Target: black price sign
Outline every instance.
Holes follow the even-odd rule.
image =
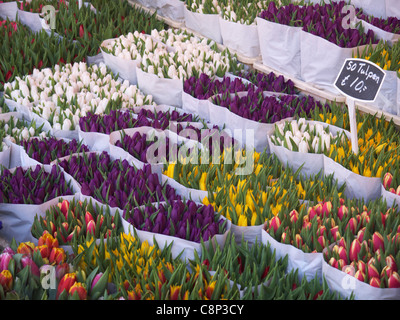
[[[375,101],[386,75],[385,71],[375,64],[366,60],[354,58],[355,59],[346,59],[346,60],[334,84],[337,89],[345,95],[355,100],[368,101]]]

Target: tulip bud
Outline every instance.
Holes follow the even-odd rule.
[[[0,272],[0,284],[5,292],[12,290],[13,284],[13,278],[11,272],[8,270],[4,270]]]
[[[327,231],[326,232],[326,227],[323,225],[322,225],[318,228],[317,233],[317,235],[320,236],[326,235]]]
[[[366,272],[366,265],[364,261],[360,260],[357,263],[357,270],[361,271],[364,275]]]
[[[66,273],[60,281],[57,290],[56,299],[58,299],[60,294],[65,290],[68,292],[72,286],[77,280],[77,277],[75,273]]]
[[[346,264],[345,260],[341,259],[340,258],[337,262],[337,268],[341,270],[342,270],[345,265],[346,267],[347,262]]]
[[[380,276],[382,279],[383,277],[384,279],[385,275],[389,278],[393,273],[394,271],[390,268],[392,267],[386,266],[382,269]]]
[[[322,207],[322,217],[328,217],[332,209],[332,205],[331,201],[327,201],[326,203],[325,201]]]
[[[351,232],[355,235],[357,230],[357,226],[358,224],[357,219],[353,217],[354,218],[351,218],[346,226],[346,230],[348,228],[350,228]]]
[[[384,176],[383,181],[384,188],[387,190],[390,188],[393,177],[391,173],[387,172]]]
[[[384,249],[384,241],[383,237],[380,233],[376,232],[372,236],[373,248],[375,252],[379,249],[382,248],[383,251]]]
[[[386,265],[390,267],[392,270],[397,272],[398,271],[396,262],[393,256],[391,255],[390,255],[385,258]]]
[[[293,223],[297,222],[299,214],[298,213],[296,210],[292,210],[289,215],[290,216],[290,220],[292,224]]]
[[[70,287],[69,291],[69,295],[72,296],[76,293],[78,296],[80,300],[86,300],[87,298],[87,291],[85,287],[80,282],[76,282]]]
[[[94,220],[92,220],[88,222],[87,227],[87,234],[91,233],[94,237],[95,233],[95,230],[96,226]]]
[[[357,235],[357,239],[358,239],[360,243],[363,242],[364,232],[365,234],[366,227],[364,227],[358,231]]]
[[[35,252],[38,251],[40,252],[42,258],[45,259],[49,257],[50,253],[50,251],[47,245],[40,245],[42,246],[38,246],[35,248]]]
[[[326,246],[326,241],[324,236],[322,235],[320,236],[319,236],[317,240],[319,244],[320,244],[322,248],[325,248]]]
[[[69,207],[69,203],[68,200],[63,200],[63,201],[58,203],[57,205],[60,209],[60,210],[66,218],[67,216]]]
[[[369,284],[370,285],[373,287],[380,288],[380,279],[376,277],[372,277],[371,279],[370,277]]]
[[[283,232],[281,238],[281,243],[286,243],[287,236],[286,232]]]
[[[336,259],[333,257],[331,258],[330,259],[328,263],[333,267],[336,268],[338,267],[338,263]]]
[[[87,226],[89,222],[92,221],[94,222],[94,219],[90,212],[86,211],[85,216],[85,222]]]
[[[274,229],[274,233],[276,233],[281,224],[281,219],[280,221],[279,217],[275,216],[270,220],[270,224],[269,227]]]
[[[57,265],[65,261],[66,257],[66,256],[65,252],[63,248],[56,248],[54,246],[50,254],[49,261],[50,264],[55,264]]]
[[[23,254],[30,255],[33,253],[35,246],[32,242],[23,242],[21,243],[20,243],[17,249],[17,253]]]
[[[361,249],[361,245],[358,239],[354,239],[350,246],[349,255],[350,261],[356,261],[358,258],[358,253],[359,253]]]
[[[313,206],[313,208],[309,208],[308,211],[309,220],[311,221],[314,217],[318,215],[316,210],[314,208]]]
[[[388,281],[388,287],[391,288],[400,288],[400,277],[398,273],[397,272],[393,272],[389,278]]]
[[[347,265],[343,267],[342,270],[345,273],[349,275],[354,276],[355,273],[354,272],[355,270],[353,269],[355,268],[349,265]]]
[[[347,216],[348,212],[348,208],[346,206],[342,205],[341,205],[338,210],[338,216],[341,222],[343,218],[343,217]]]
[[[295,241],[297,248],[301,248],[301,247],[303,244],[303,240],[300,234],[296,234],[295,237]]]
[[[358,280],[364,282],[365,282],[366,278],[365,273],[364,273],[360,270],[359,270],[355,273],[354,277]]]
[[[7,270],[8,270],[9,262],[12,260],[13,256],[13,255],[7,252],[2,252],[4,253],[0,254],[0,271]]]
[[[400,185],[399,185],[396,190],[396,195],[400,195]]]
[[[331,228],[330,233],[331,231],[331,236],[333,237],[334,241],[338,241],[336,240],[340,237],[339,228],[338,226],[335,226]]]
[[[38,242],[38,246],[46,245],[49,249],[51,251],[53,247],[58,247],[59,245],[58,240],[51,235],[51,234],[46,231],[45,231],[39,239]]]
[[[374,277],[379,278],[380,278],[379,272],[378,271],[375,266],[371,264],[372,265],[367,265],[367,270],[368,278],[369,280]]]

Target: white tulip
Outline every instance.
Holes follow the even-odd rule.
[[[71,119],[65,118],[67,119],[64,119],[62,127],[62,131],[63,130],[69,131],[71,128],[72,124],[70,120]]]
[[[303,139],[302,142],[301,140],[298,146],[299,148],[299,152],[304,153],[308,153],[309,149],[309,146],[307,142]]]
[[[57,131],[57,130],[61,130],[62,129],[61,124],[57,122],[58,123],[54,123],[53,128],[53,129]]]

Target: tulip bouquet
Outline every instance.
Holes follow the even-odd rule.
[[[273,22],[285,25],[297,27],[302,27],[303,30],[316,36],[321,37],[342,48],[352,48],[378,42],[372,30],[364,31],[361,25],[354,28],[344,28],[343,20],[347,14],[343,14],[341,11],[346,2],[342,1],[340,2],[334,2],[320,5],[320,4],[301,6],[303,5],[290,4],[285,6],[277,7],[274,1],[270,3],[268,9],[260,13],[260,18]]]
[[[383,118],[376,118],[372,115],[364,115],[363,122],[358,122],[358,136],[359,152],[356,156],[351,149],[351,143],[349,140],[339,145],[332,145],[330,150],[329,157],[339,163],[348,170],[366,177],[375,177],[382,178],[384,173],[383,171],[385,167],[390,173],[396,166],[396,162],[398,158],[397,154],[398,138],[394,133],[396,129],[393,122],[388,122]]]
[[[262,123],[274,123],[286,118],[297,116],[309,116],[316,109],[320,110],[328,105],[323,106],[321,103],[310,96],[287,95],[275,96],[277,95],[265,96],[262,92],[258,92],[250,89],[245,95],[233,94],[228,94],[226,93],[212,97],[211,102],[216,105],[227,109],[233,113],[239,115],[240,117]]]
[[[392,45],[384,41],[380,41],[377,45],[373,46],[372,45],[368,46],[361,52],[353,56],[356,58],[360,58],[371,61],[379,66],[384,70],[400,72],[400,44],[396,42]]]
[[[101,44],[104,40],[118,37],[123,34],[127,34],[136,30],[140,32],[149,33],[153,29],[163,29],[165,25],[162,21],[157,20],[155,15],[150,15],[124,1],[120,0],[106,3],[100,2],[90,2],[94,7],[100,9],[96,11],[90,6],[82,6],[80,9],[77,1],[71,1],[68,6],[62,6],[56,15],[56,28],[55,32],[69,40],[77,42],[79,47],[86,48],[89,56],[93,56],[99,53]]]
[[[67,64],[63,66],[57,65],[53,68],[47,68],[41,71],[35,69],[32,75],[28,75],[5,85],[5,98],[11,99],[42,117],[50,123],[54,130],[74,130],[79,123],[79,118],[91,111],[101,114],[112,108],[126,108],[135,105],[147,105],[152,103],[152,97],[143,95],[137,87],[125,81],[121,83],[113,74],[108,72],[105,64],[88,66],[84,63],[74,63],[73,65]]]
[[[5,144],[4,140],[8,140],[14,143],[21,143],[26,139],[36,136],[46,137],[46,132],[42,131],[43,125],[37,127],[35,121],[29,122],[25,120],[15,117],[11,115],[8,120],[0,120],[0,135],[2,143],[0,151],[4,151],[9,146]]]
[[[331,290],[325,278],[323,279],[322,284],[317,277],[309,281],[304,276],[300,281],[299,273],[299,269],[295,269],[286,274],[285,276],[281,277],[277,274],[272,277],[268,285],[269,286],[262,285],[260,289],[255,291],[253,299],[262,300],[337,300],[341,300],[343,299],[339,293]]]
[[[74,155],[66,159],[60,160],[58,164],[62,168],[74,178],[82,186],[81,190],[82,194],[93,197],[100,202],[108,204],[111,207],[117,207],[123,209],[127,206],[136,206],[154,202],[161,201],[180,199],[173,188],[167,184],[160,184],[157,174],[151,172],[151,165],[145,165],[142,169],[138,169],[132,166],[125,160],[122,161],[118,160],[112,161],[107,151],[99,154],[94,153]]]
[[[183,81],[193,75],[197,76],[201,73],[205,73],[210,76],[218,75],[222,76],[231,69],[231,64],[233,64],[233,60],[227,50],[219,52],[215,45],[209,44],[204,38],[203,40],[185,31],[160,32],[154,31],[151,33],[153,38],[160,39],[165,43],[172,43],[172,50],[163,49],[159,48],[148,54],[144,53],[140,65],[140,69],[148,73],[157,75],[159,78],[178,79]]]
[[[393,207],[385,211],[364,210],[361,216],[361,220],[359,214],[355,215],[356,221],[360,220],[361,228],[357,228],[358,230],[357,235],[353,232],[347,233],[337,242],[328,247],[324,255],[325,260],[329,265],[355,277],[359,281],[367,283],[372,287],[383,288],[400,288],[400,279],[397,267],[400,262],[398,258],[399,240],[398,208]]]
[[[294,86],[291,80],[285,81],[283,76],[277,76],[272,72],[267,75],[260,73],[253,72],[239,73],[239,78],[233,78],[225,76],[221,79],[213,79],[206,74],[202,73],[197,79],[195,75],[184,81],[184,91],[197,99],[204,100],[208,99],[217,94],[242,92],[250,90],[250,86],[254,92],[269,91],[287,93],[294,93]],[[250,81],[250,83],[242,80],[244,79]]]
[[[18,21],[14,22],[10,21],[0,21],[0,35],[3,41],[0,45],[0,54],[4,58],[0,67],[0,90],[3,91],[3,85],[14,80],[19,77],[32,73],[34,69],[40,69],[53,66],[59,63],[69,63],[85,61],[87,54],[87,48],[79,48],[66,39],[47,34],[44,30],[40,32],[34,33],[27,27],[23,25]]]
[[[274,132],[271,136],[272,143],[276,145],[283,146],[292,151],[306,153],[318,153],[329,154],[331,149],[331,145],[343,143],[345,137],[344,130],[335,136],[329,131],[329,127],[324,128],[323,124],[317,123],[307,123],[304,117],[300,119],[296,120],[281,122],[279,124],[275,124],[275,128]]]
[[[357,18],[358,18],[365,21],[374,26],[387,32],[396,34],[400,34],[400,20],[398,17],[394,17],[390,16],[391,17],[383,18],[375,17],[371,15],[365,14],[362,9],[358,8],[356,8],[356,14]]]
[[[78,141],[74,139],[70,141],[65,141],[61,139],[57,139],[53,137],[45,137],[41,139],[35,137],[25,140],[21,140],[20,144],[24,149],[29,157],[41,163],[46,164],[50,164],[51,162],[63,157],[70,155],[74,153],[85,152],[89,152],[88,146],[84,145],[82,141]]]
[[[33,236],[38,239],[45,233],[49,233],[57,240],[60,245],[67,245],[75,242],[80,243],[86,241],[87,238],[93,237],[97,239],[101,238],[105,238],[112,235],[113,233],[121,231],[121,222],[118,210],[116,211],[115,215],[111,215],[109,207],[102,207],[87,200],[82,201],[78,201],[74,199],[70,201],[60,199],[60,202],[46,210],[45,216],[35,216],[31,231]]]
[[[126,35],[122,35],[115,39],[112,39],[106,43],[103,42],[101,49],[105,52],[113,55],[122,59],[129,60],[134,60],[141,61],[144,53],[148,54],[155,51],[159,46],[162,47],[163,45],[148,35],[135,31],[134,33],[130,32]]]
[[[55,268],[55,276],[59,279],[63,274],[64,270],[69,268],[68,262],[69,258],[68,254],[59,245],[58,241],[49,234],[45,234],[38,239],[38,244],[36,245],[31,242],[22,242],[18,244],[14,241],[0,253],[0,295],[1,299],[7,298],[24,299],[42,299],[44,295],[44,290],[40,283],[42,271],[44,272],[50,268]]]
[[[370,234],[393,222],[396,226],[396,214],[391,214],[394,212],[393,208],[387,209],[387,203],[379,199],[367,202],[360,200],[346,199],[336,196],[313,205],[312,204],[306,208],[303,204],[299,209],[287,210],[281,210],[278,215],[266,222],[264,228],[268,234],[277,241],[286,244],[290,244],[306,253],[317,252],[321,252],[330,245],[337,242],[339,243],[356,237],[360,238],[363,233]]]
[[[43,166],[37,165],[37,166],[25,169],[19,166],[12,171],[4,168],[1,171],[1,186],[0,199],[2,203],[25,204],[41,204],[47,201],[60,196],[72,195],[73,193],[71,186],[71,182],[67,182],[63,173],[58,166],[55,165],[51,166],[51,171],[47,172]]]
[[[236,174],[248,157],[252,159],[254,165],[252,169],[258,174],[262,170],[263,166],[260,161],[269,163],[266,153],[262,153],[262,160],[260,154],[256,152],[251,152],[247,154],[245,150],[229,148],[225,148],[220,154],[217,149],[213,149],[212,153],[206,153],[205,156],[200,153],[198,155],[197,161],[180,161],[166,165],[163,173],[181,184],[187,187],[199,190],[208,191],[215,191],[217,187],[224,188],[226,182],[233,179],[237,182],[244,177]],[[279,167],[278,162],[274,164]]]
[[[197,204],[191,200],[185,201],[177,200],[165,204],[161,203],[157,204],[149,204],[142,208],[134,208],[124,211],[123,217],[138,230],[168,235],[191,241],[198,243],[210,240],[214,235],[223,234],[226,230],[226,221],[222,220],[211,205],[205,205]]]
[[[194,260],[190,261],[194,268],[198,265],[205,265],[209,271],[216,271],[222,269],[227,275],[230,280],[238,284],[244,293],[243,299],[246,299],[248,295],[252,293],[254,287],[266,282],[276,273],[281,277],[284,275],[287,264],[287,258],[281,259],[276,259],[275,252],[267,245],[257,242],[251,246],[242,239],[240,245],[237,243],[233,234],[229,233],[226,241],[223,247],[218,245],[206,247],[202,244],[202,253],[201,258],[196,252]]]

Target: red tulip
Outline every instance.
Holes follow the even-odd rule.
[[[69,291],[69,295],[72,296],[73,296],[76,292],[79,297],[80,300],[86,300],[87,298],[87,291],[85,287],[80,282],[76,282],[70,287]]]
[[[28,255],[31,255],[33,253],[35,246],[33,243],[29,242],[24,242],[20,243],[17,249],[17,253]]]
[[[298,213],[296,210],[292,210],[289,215],[290,216],[290,220],[292,224],[293,223],[297,222],[299,214]]]
[[[342,236],[338,243],[339,247],[342,247],[347,248],[347,245],[345,240]]]
[[[70,268],[68,263],[64,262],[65,263],[61,263],[57,265],[56,264],[55,271],[57,280],[59,281],[63,278],[65,274],[69,273]]]
[[[57,290],[56,299],[58,299],[60,294],[65,290],[68,292],[72,286],[77,280],[77,277],[75,273],[66,273],[60,281]]]
[[[322,217],[328,217],[331,212],[332,208],[332,204],[331,201],[328,201],[324,203],[322,209]]]
[[[348,263],[348,259],[346,249],[343,247],[339,247],[338,254],[339,254],[339,258],[345,262],[346,265]]]
[[[387,172],[388,173],[385,173],[383,180],[383,185],[386,190],[388,190],[390,188],[393,177],[391,173]]]
[[[326,246],[326,241],[324,236],[322,235],[320,236],[319,236],[317,240],[319,244],[320,244],[322,248],[325,248]]]
[[[354,239],[350,246],[349,255],[350,262],[351,261],[356,261],[358,258],[358,254],[361,250],[361,245],[358,239]]]
[[[356,217],[355,219],[354,217],[350,219],[346,227],[347,228],[345,229],[350,228],[351,232],[355,235],[357,230],[358,223]]]
[[[342,270],[345,265],[346,267],[347,262],[342,259],[339,259],[337,262],[337,268],[341,270]]]
[[[337,240],[337,238],[340,237],[339,228],[338,226],[333,226],[335,227],[332,227],[330,231],[331,233],[331,235],[336,242]]]
[[[94,222],[94,219],[91,213],[87,211],[86,210],[85,217],[85,222],[87,226],[89,222],[92,221]]]
[[[338,268],[338,262],[333,256],[329,261],[328,263],[333,267],[336,268]]]
[[[351,265],[347,265],[343,267],[342,270],[345,273],[349,275],[354,276],[354,267],[350,266]]]
[[[301,248],[301,247],[303,244],[303,240],[300,234],[296,234],[295,236],[295,240],[297,248]]]
[[[59,245],[58,240],[51,235],[48,231],[44,231],[44,232],[38,241],[38,246],[46,245],[49,249],[51,251],[53,247],[58,247]]]
[[[67,217],[69,206],[69,202],[67,200],[63,200],[63,201],[58,203],[57,205],[60,209],[64,216]]]
[[[95,234],[95,230],[96,226],[94,220],[90,221],[89,222],[87,225],[87,234],[91,233],[93,235]]]
[[[380,249],[384,250],[384,241],[383,237],[380,233],[376,232],[375,232],[372,237],[373,246],[375,253],[378,249],[382,248]]]
[[[326,227],[323,225],[322,225],[318,228],[317,233],[317,235],[320,236],[326,235],[327,231],[326,232]]]
[[[366,265],[364,261],[360,260],[357,263],[357,270],[361,271],[364,275],[366,272]]]
[[[363,228],[359,230],[357,234],[357,239],[361,242],[359,243],[363,242],[364,232],[365,234],[366,227],[363,227]]]
[[[345,206],[343,205],[339,207],[338,212],[338,216],[341,221],[342,221],[343,217],[347,216],[348,212],[348,208]]]
[[[385,266],[382,270],[380,276],[382,278],[386,277],[385,276],[385,275],[389,278],[393,273],[394,272],[389,266]]]
[[[391,267],[392,270],[397,272],[398,271],[396,262],[393,256],[391,255],[390,255],[386,257],[385,260],[387,266]]]
[[[371,264],[372,265],[367,265],[367,269],[368,279],[371,280],[371,278],[376,277],[376,278],[380,278],[379,272],[378,271],[375,266]]]
[[[370,285],[377,288],[380,288],[380,279],[376,277],[374,277],[370,279],[369,282]]]
[[[40,246],[36,246],[35,248],[35,252],[38,251],[40,252],[42,258],[44,259],[49,258],[50,252],[49,247],[46,245],[42,245]]]
[[[313,207],[316,212],[318,216],[321,216],[323,209],[323,205],[320,203],[317,204]],[[311,220],[311,217],[310,218]]]
[[[311,220],[316,216],[318,215],[317,211],[313,208],[315,207],[311,208],[309,208],[308,211],[309,220]]]
[[[63,248],[59,248],[53,247],[53,248],[50,254],[49,260],[50,264],[56,263],[55,264],[57,265],[65,261],[66,257],[66,256],[65,252]]]
[[[355,273],[354,277],[358,280],[364,282],[365,282],[366,278],[365,274],[360,270],[359,270]]]
[[[388,281],[388,287],[391,288],[400,288],[400,277],[398,273],[397,272],[393,272],[389,278]]]

